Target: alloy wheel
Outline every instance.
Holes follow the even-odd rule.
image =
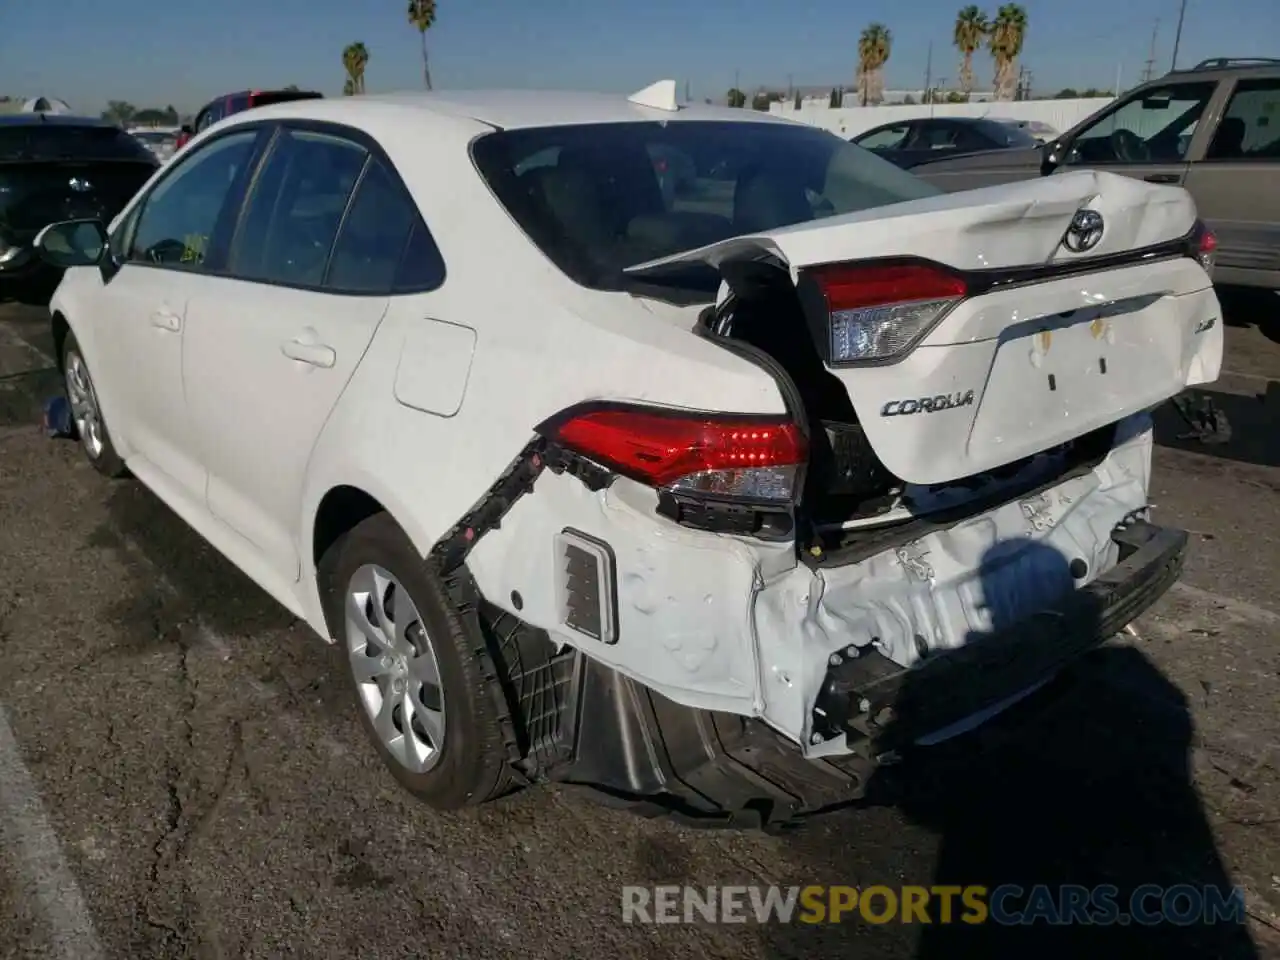
[[[348,657],[362,705],[386,751],[408,770],[421,775],[439,763],[445,734],[445,706],[438,661],[421,616],[409,594],[392,573],[379,566],[370,564],[359,567],[349,581],[345,602],[346,640]]]

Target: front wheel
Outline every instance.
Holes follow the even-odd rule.
[[[324,554],[318,572],[327,621],[341,668],[351,686],[361,723],[383,761],[402,786],[436,809],[447,810],[478,804],[504,793],[511,784],[498,703],[481,661],[484,642],[456,610],[439,578],[433,575],[399,526],[385,513],[363,520]]]
[[[97,471],[110,478],[119,478],[128,474],[124,462],[113,446],[89,369],[74,334],[69,332],[63,347],[62,365],[66,390],[77,438],[88,460]]]

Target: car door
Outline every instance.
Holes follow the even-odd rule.
[[[1155,183],[1182,185],[1187,173],[1192,149],[1204,140],[1206,128],[1212,125],[1218,85],[1215,80],[1184,80],[1143,87],[1090,123],[1069,134],[1057,163],[1058,169],[1091,168],[1113,172]]]
[[[392,277],[406,246],[416,210],[392,167],[371,142],[350,130],[282,125],[260,167],[231,244],[226,277],[189,296],[185,376],[192,428],[208,470],[207,505],[214,516],[255,546],[274,572],[292,582],[299,576],[299,544],[295,541],[305,469],[319,433],[367,348],[387,308]]]
[[[201,502],[204,489],[204,468],[192,444],[183,383],[184,328],[187,299],[193,283],[211,270],[210,255],[228,225],[254,157],[258,131],[234,131],[200,146],[157,181],[118,227],[112,242],[117,268],[103,286],[103,328],[97,339],[106,358],[115,412],[113,428],[121,432],[132,461],[137,458],[162,473],[180,494]]]
[[[1215,279],[1227,283],[1257,283],[1280,288],[1280,77],[1237,80],[1233,83],[1222,116],[1202,156],[1192,161],[1185,185],[1195,198],[1200,215],[1214,229],[1219,241]],[[1271,271],[1271,277],[1258,276]]]

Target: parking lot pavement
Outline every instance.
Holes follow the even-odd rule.
[[[599,807],[564,789],[529,790],[477,811],[441,816],[417,805],[384,773],[365,744],[324,646],[216,555],[139,484],[100,479],[71,443],[46,440],[37,428],[40,402],[57,387],[41,312],[9,305],[0,313],[0,958],[548,957],[778,958],[1135,955],[1238,958],[1279,955],[1280,863],[1280,463],[1280,407],[1266,389],[1280,376],[1280,348],[1258,326],[1230,329],[1228,367],[1242,372],[1214,390],[1238,429],[1230,444],[1213,448],[1175,439],[1181,424],[1163,412],[1153,494],[1156,520],[1192,529],[1195,547],[1183,581],[1127,634],[1078,667],[1028,714],[1015,712],[981,745],[950,750],[926,767],[885,782],[882,802],[827,817],[783,836],[698,831]],[[620,919],[623,884],[1069,884],[1242,884],[1252,919],[1247,925],[1010,927],[873,923],[861,918],[834,925],[626,925]]]

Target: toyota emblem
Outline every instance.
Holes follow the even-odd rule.
[[[1070,252],[1083,253],[1095,248],[1102,238],[1104,230],[1104,220],[1099,212],[1088,209],[1082,209],[1075,214],[1064,236],[1063,243]]]

